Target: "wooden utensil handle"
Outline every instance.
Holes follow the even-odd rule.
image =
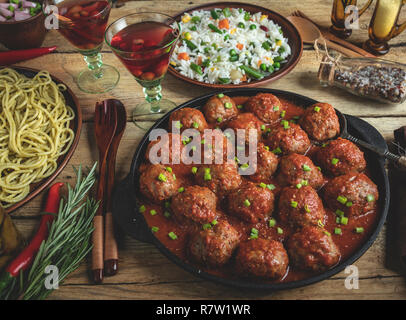
[[[324,40],[325,41],[327,47],[335,50],[349,57],[363,57],[362,55],[356,52],[346,48],[340,45],[330,41],[327,39],[323,38],[318,42],[323,44]]]
[[[92,265],[93,279],[95,283],[101,283],[103,279],[103,232],[104,234],[103,225],[103,216],[99,215],[94,217],[93,222],[94,232],[93,230],[92,239],[93,244],[92,253]]]
[[[331,41],[341,45],[344,47],[356,52],[365,57],[374,58],[376,58],[376,56],[357,46],[353,44],[334,35],[327,31],[322,31],[323,37]]]
[[[114,227],[112,213],[108,211],[105,216],[105,238],[104,242],[105,246],[104,258],[105,264],[105,275],[110,276],[115,275],[118,271],[118,252],[117,243],[114,234]]]

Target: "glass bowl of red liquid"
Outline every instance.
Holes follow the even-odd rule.
[[[112,23],[107,29],[105,35],[106,42],[119,59],[143,88],[145,96],[145,101],[137,105],[133,112],[133,120],[136,125],[144,129],[150,126],[150,121],[155,121],[160,118],[164,114],[176,106],[174,102],[162,98],[161,89],[162,91],[161,82],[167,71],[171,55],[179,37],[180,32],[178,23],[169,16],[160,13],[148,12],[131,14],[123,17]]]
[[[49,7],[45,12],[50,12],[58,21],[58,31],[83,55],[88,67],[88,68],[80,73],[77,79],[77,84],[81,90],[90,93],[101,93],[109,91],[117,85],[120,77],[119,73],[114,67],[103,64],[100,52],[103,45],[103,39],[112,4],[111,0],[44,0],[44,8]],[[56,7],[56,10],[51,9]]]

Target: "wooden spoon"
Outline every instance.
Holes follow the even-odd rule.
[[[119,100],[113,99],[103,101],[116,110],[117,118],[117,127],[110,147],[108,153],[107,161],[108,173],[105,198],[106,204],[105,224],[104,257],[104,274],[107,276],[114,276],[118,271],[118,252],[116,238],[114,234],[114,229],[112,213],[112,193],[115,181],[115,172],[116,156],[119,145],[126,126],[127,118],[127,114],[124,105]]]
[[[306,19],[299,17],[294,16],[290,16],[286,18],[295,25],[294,26],[298,29],[304,43],[314,44],[316,40],[321,44],[325,42],[327,47],[335,50],[344,54],[349,57],[362,57],[362,55],[356,52],[328,40],[323,37],[320,30],[312,23]]]
[[[104,207],[104,200],[107,171],[107,155],[115,133],[117,125],[117,117],[116,110],[103,103],[96,103],[95,116],[95,130],[96,141],[99,151],[99,175],[97,191],[97,199],[100,201],[98,209],[94,217],[93,223],[94,229],[92,236],[93,245],[92,252],[92,266],[93,280],[97,285],[103,281],[103,273],[104,265],[103,254],[104,248],[103,244],[104,236],[104,223],[103,219]]]

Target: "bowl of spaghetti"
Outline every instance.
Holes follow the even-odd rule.
[[[5,208],[7,212],[12,212],[36,196],[54,180],[67,164],[75,149],[79,139],[82,121],[81,110],[76,97],[65,83],[45,71],[19,67],[0,69],[0,205]]]

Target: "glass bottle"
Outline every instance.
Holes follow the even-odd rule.
[[[346,28],[345,24],[345,20],[350,16],[350,12],[346,12],[346,8],[350,6],[357,6],[357,0],[334,0],[332,10],[331,17],[332,25],[330,28],[330,32],[341,38],[348,38],[351,34],[353,30]],[[358,19],[365,11],[369,7],[373,0],[368,0],[364,7],[357,11]]]
[[[386,54],[389,50],[389,46],[387,42],[401,33],[406,27],[406,22],[400,25],[397,24],[399,15],[402,7],[406,2],[406,0],[377,0],[376,6],[368,29],[369,39],[364,44],[365,49],[376,55],[381,55]]]
[[[337,60],[330,57],[324,56],[319,68],[318,75],[321,85],[326,86],[334,86],[342,88],[356,95],[390,103],[403,103],[406,99],[406,65],[399,63],[381,59],[363,58],[353,58],[341,57]]]

